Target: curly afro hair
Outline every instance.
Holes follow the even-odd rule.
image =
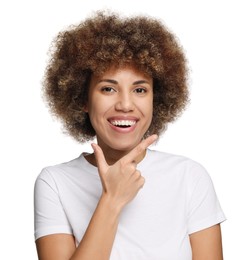
[[[186,60],[183,51],[176,38],[158,19],[144,16],[138,16],[126,18],[122,18],[114,13],[98,12],[78,25],[69,27],[67,30],[60,32],[54,41],[51,50],[51,58],[46,69],[43,85],[44,96],[48,104],[53,115],[61,119],[67,132],[78,141],[83,142],[87,141],[95,137],[95,132],[92,126],[88,115],[83,108],[87,101],[89,84],[92,74],[99,75],[103,73],[113,65],[117,67],[126,65],[130,65],[149,75],[153,78],[153,90],[154,94],[153,107],[153,117],[152,122],[145,136],[155,133],[159,135],[166,129],[167,123],[174,121],[181,113],[184,109],[188,100],[187,73]]]

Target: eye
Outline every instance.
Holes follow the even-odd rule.
[[[135,89],[134,92],[136,92],[138,94],[145,94],[147,91],[147,89],[142,87],[139,87]]]
[[[112,92],[116,92],[114,88],[110,87],[102,87],[101,90],[103,92],[111,93]]]

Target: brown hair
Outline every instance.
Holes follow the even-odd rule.
[[[95,132],[91,124],[87,113],[84,112],[83,108],[87,101],[89,83],[92,73],[97,74],[104,73],[111,65],[120,66],[130,64],[153,78],[154,82],[153,119],[146,135],[155,133],[160,134],[165,128],[168,123],[173,121],[180,115],[188,101],[187,75],[186,60],[183,51],[176,38],[159,20],[149,17],[141,16],[122,18],[118,14],[99,12],[93,16],[88,18],[76,26],[72,26],[67,30],[60,32],[54,41],[51,50],[51,58],[47,67],[43,83],[44,94],[52,113],[57,117],[61,119],[67,132],[77,140],[83,142],[91,139],[95,137]]]

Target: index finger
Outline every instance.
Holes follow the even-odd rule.
[[[128,162],[132,162],[140,155],[145,152],[146,149],[153,143],[157,140],[158,136],[155,134],[152,135],[143,140],[134,148],[126,155],[123,158],[124,160]]]

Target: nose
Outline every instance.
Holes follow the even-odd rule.
[[[127,93],[119,95],[117,102],[116,100],[115,108],[117,111],[128,112],[133,111],[134,107],[133,101],[131,95],[130,95]]]

